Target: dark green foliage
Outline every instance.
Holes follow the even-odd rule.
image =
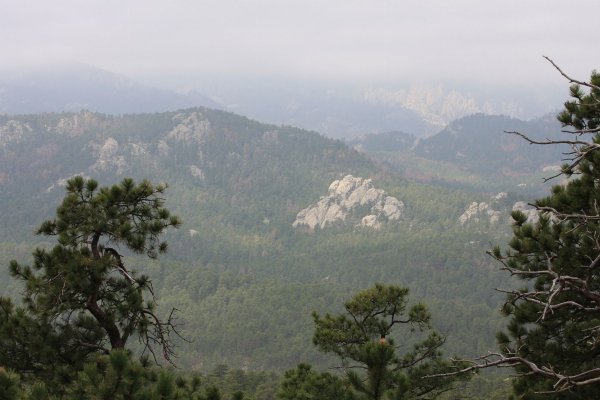
[[[281,382],[279,390],[277,394],[278,398],[284,400],[328,400],[332,399],[347,400],[352,400],[354,397],[346,382],[341,378],[335,375],[328,373],[320,373],[313,371],[311,366],[307,364],[299,364],[296,368],[286,372]]]
[[[39,377],[58,386],[69,380],[73,372],[71,366],[80,366],[89,354],[98,350],[82,346],[80,340],[101,340],[101,334],[93,328],[88,329],[82,324],[72,328],[59,323],[55,325],[52,320],[44,316],[38,316],[21,307],[15,307],[10,299],[0,298],[0,364],[12,369]]]
[[[557,117],[564,126],[574,128],[573,138],[574,159],[562,170],[573,178],[566,184],[554,186],[551,196],[536,201],[536,205],[542,214],[538,222],[531,223],[520,213],[514,213],[514,236],[510,243],[510,249],[502,254],[497,248],[492,254],[501,261],[505,268],[525,281],[525,286],[520,290],[509,293],[503,312],[511,317],[506,331],[498,334],[500,349],[505,357],[521,359],[515,368],[519,375],[514,382],[514,391],[521,398],[591,399],[599,397],[600,383],[596,382],[600,376],[600,353],[598,345],[600,338],[600,276],[598,272],[600,227],[598,205],[600,201],[600,154],[597,150],[600,137],[597,132],[600,120],[600,75],[593,72],[587,94],[579,84],[571,87],[572,101],[565,102],[565,110]],[[593,136],[589,144],[583,140],[588,133]]]
[[[158,253],[166,252],[166,242],[160,242],[159,236],[168,226],[180,226],[178,218],[170,215],[169,211],[163,207],[164,200],[160,197],[166,188],[163,184],[155,186],[146,180],[136,185],[131,178],[124,179],[119,185],[100,188],[95,180],[85,180],[79,175],[67,181],[66,189],[67,194],[58,208],[56,219],[45,221],[38,230],[38,234],[56,235],[61,248],[80,249],[85,246],[95,257],[94,251],[106,251],[108,244],[121,245],[137,253],[144,253],[154,259]]]
[[[0,370],[0,399],[5,400],[19,400],[21,391],[19,386],[20,380],[18,375],[10,371],[6,371],[3,367]]]
[[[135,272],[126,270],[120,248],[153,257],[166,250],[166,243],[160,241],[159,236],[166,228],[180,225],[179,219],[164,208],[161,196],[165,188],[161,185],[155,186],[146,181],[136,185],[131,179],[124,179],[120,184],[109,187],[99,187],[96,181],[75,177],[67,182],[67,194],[58,209],[56,218],[43,223],[37,233],[57,237],[59,243],[50,250],[36,249],[33,266],[23,266],[12,260],[10,266],[11,275],[24,283],[23,307],[14,307],[9,299],[0,298],[0,365],[53,382],[54,387],[59,388],[70,380],[73,374],[92,354],[107,353],[112,349],[124,349],[130,337],[136,337],[154,355],[153,346],[157,346],[168,361],[173,351],[169,335],[174,327],[170,316],[166,322],[158,318],[150,281],[146,275],[137,276]],[[115,354],[111,360],[113,367],[118,369],[120,358]]]
[[[424,399],[435,398],[441,393],[451,389],[455,382],[464,378],[455,376],[436,378],[425,378],[425,376],[453,371],[456,366],[442,358],[440,349],[445,339],[430,327],[430,313],[423,304],[416,304],[409,307],[407,301],[408,289],[400,287],[377,284],[375,286],[359,293],[350,301],[345,304],[345,313],[337,315],[326,314],[323,318],[315,313],[313,316],[316,327],[313,342],[323,352],[336,354],[342,360],[342,365],[347,371],[347,379],[359,399]],[[403,354],[398,354],[400,349],[407,351]]]
[[[209,386],[206,391],[205,398],[207,400],[221,400],[221,396],[219,391],[217,387],[213,386]]]
[[[588,130],[596,130],[600,124],[600,73],[593,71],[589,82],[589,92],[583,89],[580,84],[573,84],[570,88],[570,94],[573,99],[564,103],[565,109],[558,115],[558,119],[563,126],[571,126],[577,130],[585,132],[582,133],[589,133]]]
[[[50,396],[43,382],[35,381],[23,385],[17,374],[12,372],[0,371],[0,400],[47,400],[59,398],[63,400],[200,400],[219,399],[219,391],[212,386],[205,389],[195,383],[195,377],[176,377],[174,373],[161,368],[148,366],[133,360],[128,352],[123,350],[115,350],[104,356],[97,356],[85,363],[72,381],[62,384],[59,397]]]
[[[225,368],[220,367],[220,372],[218,377],[214,371],[206,376],[202,377],[202,385],[209,391],[211,387],[218,388],[218,394],[227,400],[235,398],[246,399],[274,399],[280,377],[273,372],[259,371],[256,372]]]

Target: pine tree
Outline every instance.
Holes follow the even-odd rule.
[[[58,243],[51,249],[36,249],[32,266],[23,266],[12,260],[10,267],[11,275],[24,283],[22,306],[15,307],[10,299],[0,297],[0,364],[13,370],[51,380],[58,386],[68,383],[73,378],[73,372],[79,368],[94,354],[107,354],[112,350],[124,349],[132,337],[138,338],[152,355],[158,347],[165,359],[170,360],[173,353],[172,343],[169,336],[175,328],[171,314],[165,321],[158,317],[150,279],[127,269],[121,251],[128,251],[154,258],[167,249],[167,244],[159,239],[166,228],[180,226],[180,220],[164,208],[164,185],[154,185],[147,181],[136,184],[130,179],[125,179],[119,184],[108,187],[99,187],[97,181],[74,177],[67,182],[66,195],[57,210],[56,217],[41,224],[37,234],[56,237]]]
[[[514,235],[506,252],[496,247],[490,254],[501,263],[504,269],[523,280],[524,286],[518,290],[507,290],[507,300],[502,310],[510,318],[506,331],[498,334],[500,352],[483,357],[483,362],[467,368],[462,372],[494,366],[512,366],[518,374],[514,382],[514,392],[520,398],[590,399],[599,397],[600,383],[600,74],[593,72],[588,83],[569,78],[552,60],[548,59],[564,77],[573,84],[570,89],[572,100],[566,102],[564,111],[557,116],[567,137],[560,141],[534,141],[524,134],[515,132],[530,143],[543,145],[570,144],[572,151],[560,175],[571,179],[553,187],[551,195],[533,203],[539,215],[539,220],[531,221],[523,212],[513,212]]]
[[[284,400],[327,400],[331,399],[348,400],[353,400],[353,396],[346,383],[339,377],[326,372],[320,373],[313,371],[311,366],[307,364],[299,364],[296,368],[286,372],[281,382],[277,395],[278,398]]]
[[[555,398],[578,399],[597,397],[600,392],[600,272],[600,151],[600,75],[594,72],[589,83],[575,83],[570,89],[573,100],[566,102],[564,111],[557,117],[571,138],[567,140],[573,147],[572,160],[563,166],[563,173],[573,178],[567,184],[554,186],[550,196],[536,201],[535,206],[541,215],[538,222],[530,223],[522,213],[514,213],[514,235],[508,251],[503,254],[496,248],[494,255],[508,271],[524,280],[527,284],[523,289],[510,292],[503,311],[511,317],[507,331],[498,335],[503,356],[519,358],[516,370],[523,374],[515,382],[515,393],[526,398],[534,398],[538,392],[553,392]],[[583,138],[588,135],[592,137],[588,143]]]
[[[345,305],[345,313],[337,315],[326,314],[323,318],[314,312],[315,332],[313,341],[321,351],[335,354],[341,359],[348,381],[359,399],[379,400],[383,398],[402,399],[430,399],[452,388],[455,382],[466,377],[452,375],[426,379],[427,375],[440,374],[455,370],[456,366],[442,358],[440,349],[444,343],[444,338],[430,327],[431,316],[425,305],[419,303],[408,308],[407,297],[409,292],[407,288],[377,284],[373,287],[357,294]],[[411,344],[412,350],[404,354],[398,354],[399,347],[406,348]],[[419,332],[424,338],[416,339]],[[396,340],[400,340],[400,345],[396,346]]]
[[[3,367],[0,370],[0,399],[7,400],[18,400],[21,396],[21,391],[19,385],[20,380],[18,375],[10,371],[6,371]]]

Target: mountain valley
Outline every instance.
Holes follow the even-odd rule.
[[[219,364],[254,370],[292,367],[302,360],[325,366],[328,361],[311,346],[311,311],[329,311],[332,304],[341,304],[349,293],[377,282],[390,282],[410,287],[415,298],[432,306],[436,326],[446,335],[450,353],[473,355],[492,349],[494,334],[504,323],[496,310],[502,299],[493,288],[513,284],[485,254],[491,243],[504,243],[510,230],[507,217],[501,225],[488,222],[461,224],[459,219],[473,201],[486,202],[490,195],[413,181],[377,164],[341,142],[295,128],[262,124],[230,113],[201,108],[173,112],[116,116],[87,112],[0,117],[0,209],[8,221],[0,233],[3,262],[14,257],[26,262],[35,245],[49,246],[32,235],[36,225],[51,216],[63,193],[64,180],[74,175],[93,177],[104,183],[116,182],[125,177],[168,183],[167,206],[185,221],[182,229],[168,235],[169,254],[149,263],[131,254],[128,262],[152,277],[162,309],[177,308],[185,327],[182,334],[192,342],[179,344],[179,362],[186,367],[209,370]],[[364,185],[364,192],[382,197],[381,210],[385,213],[394,204],[399,210],[386,214],[391,223],[358,229],[353,219],[314,231],[295,228],[293,223],[302,209],[320,197],[333,182],[354,181]],[[3,271],[4,293],[15,295],[19,290]],[[515,201],[529,199],[511,195]]]

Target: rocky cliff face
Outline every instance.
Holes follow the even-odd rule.
[[[478,222],[482,219],[488,219],[491,224],[498,223],[503,212],[494,208],[498,208],[500,202],[507,197],[507,192],[502,192],[491,198],[489,202],[472,202],[466,209],[464,213],[460,216],[458,220],[461,225],[463,225],[469,221]]]
[[[403,202],[394,197],[386,195],[383,190],[374,188],[371,180],[347,175],[343,179],[334,181],[329,187],[328,195],[321,197],[319,201],[300,211],[293,224],[294,227],[304,227],[312,230],[316,227],[323,228],[337,222],[354,222],[356,226],[370,227],[378,230],[384,222],[400,220],[404,207]]]
[[[536,223],[539,219],[539,213],[525,202],[518,201],[511,205],[506,192],[501,192],[494,196],[487,202],[473,202],[467,206],[463,214],[458,218],[458,222],[462,225],[472,222],[476,223],[478,222],[487,221],[491,224],[496,224],[502,220],[510,220],[511,211],[521,211],[526,215],[529,223]]]
[[[0,147],[4,147],[8,144],[12,142],[16,143],[20,142],[25,134],[30,133],[32,129],[29,124],[20,122],[15,120],[9,120],[4,124],[0,126]]]

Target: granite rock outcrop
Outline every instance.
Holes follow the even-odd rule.
[[[303,227],[313,231],[317,226],[322,229],[330,225],[341,222],[353,223],[357,226],[368,227],[375,229],[380,229],[383,223],[390,221],[396,221],[401,218],[404,208],[404,203],[393,196],[386,195],[385,191],[375,188],[371,180],[348,175],[343,178],[332,182],[328,190],[328,194],[322,197],[315,203],[300,211],[293,223],[293,227]]]

